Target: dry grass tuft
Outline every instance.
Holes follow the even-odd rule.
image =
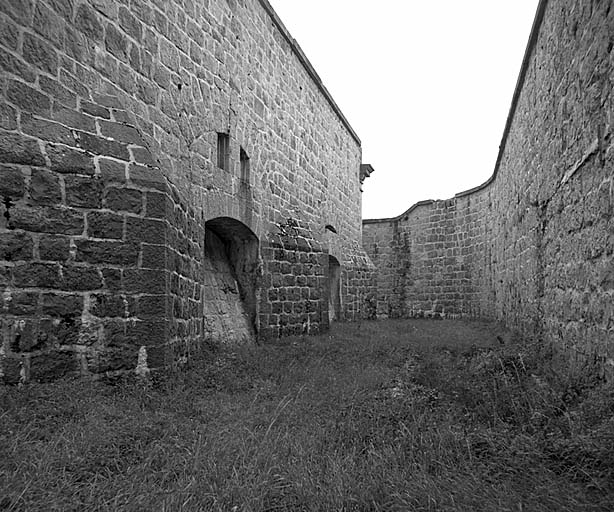
[[[583,511],[612,510],[614,501],[614,387],[570,373],[564,378],[552,371],[548,358],[536,345],[498,344],[492,325],[453,321],[392,321],[335,326],[331,335],[291,339],[277,345],[207,353],[185,373],[158,382],[152,387],[75,382],[0,389],[0,511],[90,511],[275,511],[395,511]]]

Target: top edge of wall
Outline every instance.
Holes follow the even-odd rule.
[[[362,224],[372,224],[381,223],[394,222],[399,221],[403,217],[419,207],[433,204],[437,202],[442,202],[447,200],[434,200],[431,199],[427,200],[422,200],[415,203],[407,210],[400,215],[393,217],[386,218],[368,219],[363,219]]]
[[[342,123],[360,147],[362,142],[356,133],[330,93],[324,85],[320,77],[313,66],[308,59],[298,43],[292,36],[279,17],[271,5],[267,0],[258,0],[278,29],[287,41],[295,54],[318,88],[330,105]]]
[[[544,18],[548,0],[540,0],[533,23],[527,46],[524,55],[508,115],[504,129],[494,170],[492,175],[483,183],[477,186],[455,194],[454,198],[461,198],[482,190],[489,186],[495,179],[498,173],[515,113],[524,84],[532,55],[538,39],[542,23]],[[418,201],[408,209],[398,216],[389,218],[363,219],[363,224],[385,223],[399,220],[404,216],[412,212],[415,208],[435,202],[434,200]]]

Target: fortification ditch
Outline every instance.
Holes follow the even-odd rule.
[[[597,364],[601,371],[611,373],[614,368],[614,157],[614,10],[611,2],[588,0],[541,1],[510,110],[494,174],[488,182],[448,200],[419,202],[397,218],[363,221],[364,246],[378,269],[377,313],[379,317],[423,316],[485,318],[504,322],[507,326],[552,344],[558,353],[582,364]]]
[[[361,246],[361,142],[302,52],[266,0],[178,1],[19,0],[0,3],[0,284],[2,288],[0,382],[46,381],[65,375],[113,375],[181,365],[205,343],[252,343],[290,334],[320,332],[329,326],[327,279],[329,253],[340,262],[339,317],[348,320],[372,315],[373,267]]]

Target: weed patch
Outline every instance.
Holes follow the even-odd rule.
[[[614,391],[611,385],[550,369],[548,357],[538,346],[517,343],[500,345],[495,328],[487,324],[417,320],[338,325],[326,336],[286,339],[277,344],[226,351],[212,349],[191,361],[186,372],[158,379],[152,387],[68,381],[47,385],[0,389],[0,510],[271,511],[385,510],[558,511],[611,510],[614,496]]]

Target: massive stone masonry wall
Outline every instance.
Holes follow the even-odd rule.
[[[473,284],[474,275],[486,262],[478,256],[485,250],[483,217],[484,199],[476,194],[463,200],[458,198],[444,201],[426,201],[417,204],[399,218],[386,221],[365,221],[363,242],[378,270],[378,285],[377,317],[470,317],[481,316],[483,306]]]
[[[226,330],[218,320],[237,304],[222,297],[235,286],[254,334],[264,339],[280,335],[317,332],[328,325],[327,274],[329,253],[343,264],[341,299],[344,319],[370,315],[374,268],[360,245],[360,143],[301,52],[265,0],[190,1],[156,0],[15,0],[0,3],[0,283],[3,293],[0,381],[48,380],[66,374],[112,374],[179,364],[204,343],[221,339],[229,343],[243,340],[246,329]],[[216,165],[219,133],[228,135],[229,147],[224,170]],[[335,226],[336,235],[326,231],[325,225]],[[236,328],[246,317],[232,321]],[[214,264],[225,255],[225,264]]]
[[[364,245],[379,271],[377,316],[459,316],[496,319],[515,329],[534,334],[552,344],[573,360],[598,363],[605,372],[614,369],[614,93],[614,11],[611,2],[564,0],[542,2],[523,70],[494,176],[485,185],[446,201],[420,202],[398,218],[364,221]]]
[[[3,316],[2,375],[5,381],[14,382],[29,377],[44,381],[48,376],[81,371],[104,372],[136,363],[138,352],[129,347],[130,357],[125,354],[127,341],[134,337],[143,338],[141,345],[160,343],[165,332],[166,269],[150,262],[150,244],[165,244],[165,204],[164,183],[149,165],[140,135],[117,120],[128,115],[124,110],[113,110],[91,103],[87,107],[94,115],[74,113],[75,122],[87,123],[93,133],[97,125],[114,130],[123,141],[118,142],[51,126],[48,132],[49,142],[6,133],[1,140],[0,149],[5,164],[1,167],[0,192],[4,198],[0,254],[2,258]],[[50,124],[38,120],[37,132]],[[109,152],[118,159],[93,156]],[[37,123],[24,114],[21,120]],[[38,112],[50,106],[43,104]]]

